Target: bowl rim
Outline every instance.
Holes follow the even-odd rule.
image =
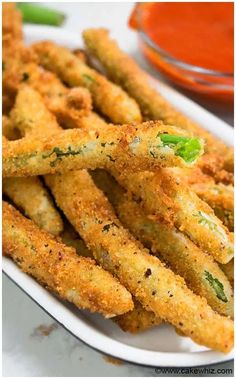
[[[234,72],[225,72],[217,70],[210,69],[200,66],[190,64],[182,60],[176,58],[158,45],[157,43],[153,41],[150,37],[145,31],[142,24],[141,16],[142,12],[142,8],[141,6],[137,6],[137,12],[138,32],[141,37],[149,46],[151,48],[163,57],[167,62],[172,64],[180,68],[204,75],[209,76],[215,76],[225,78],[234,78]],[[146,4],[144,3],[138,3],[141,4]]]

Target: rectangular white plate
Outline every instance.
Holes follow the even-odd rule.
[[[9,278],[13,281],[41,307],[62,325],[72,334],[94,348],[112,356],[135,363],[150,366],[177,367],[207,365],[219,362],[223,362],[233,358],[233,352],[227,355],[221,354],[207,349],[194,343],[188,338],[178,336],[170,325],[162,325],[140,334],[136,335],[131,335],[122,331],[110,320],[105,320],[99,315],[77,310],[76,308],[66,303],[59,300],[47,291],[29,276],[25,274],[10,260],[3,256],[3,270]],[[232,146],[233,140],[233,130],[230,126],[213,115],[198,105],[161,82],[153,81],[154,86],[160,91],[165,98],[177,108],[188,116],[219,137],[228,144]],[[57,28],[27,25],[24,29],[25,37],[28,44],[36,41],[49,39],[70,48],[74,48],[78,47],[77,36]]]

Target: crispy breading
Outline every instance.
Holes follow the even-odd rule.
[[[140,200],[148,215],[155,220],[156,219],[163,220],[171,225],[174,225],[187,236],[203,250],[207,252],[216,260],[220,263],[226,263],[233,257],[233,236],[223,224],[215,215],[213,211],[208,204],[201,200],[176,174],[175,169],[160,169],[155,173],[147,172],[131,174],[127,178],[113,170],[113,174],[116,178],[118,182],[134,195],[136,199]]]
[[[95,183],[107,194],[108,198],[114,207],[120,220],[133,234],[138,239],[156,255],[165,261],[172,270],[184,278],[189,288],[198,295],[205,297],[208,303],[213,309],[221,314],[233,317],[233,292],[229,282],[215,261],[207,254],[196,246],[190,239],[180,232],[174,227],[164,223],[164,221],[154,220],[146,215],[144,211],[114,180],[111,176],[104,171],[99,170],[92,173]]]
[[[185,284],[184,280],[165,267],[159,259],[150,255],[121,224],[115,215],[113,210],[104,194],[96,187],[88,173],[84,170],[63,175],[47,175],[46,181],[54,196],[57,203],[76,230],[80,233],[86,244],[93,252],[97,260],[102,266],[116,275],[123,284],[147,310],[153,311],[155,315],[173,324],[196,342],[217,350],[226,352],[231,350],[233,341],[233,322],[229,319],[215,313],[207,304],[206,300],[192,293]]]
[[[126,125],[118,126],[108,125],[107,128],[99,131],[74,129],[59,132],[55,135],[38,139],[28,137],[17,141],[3,142],[3,172],[4,176],[28,176],[43,175],[48,173],[63,172],[70,170],[88,168],[100,168],[116,166],[118,170],[122,172],[130,170],[154,170],[164,166],[189,166],[195,162],[188,162],[188,156],[192,157],[192,153],[189,149],[189,145],[197,143],[197,149],[193,148],[194,157],[195,161],[203,151],[203,147],[200,140],[186,138],[181,136],[185,133],[181,130],[172,126],[167,126],[159,122],[148,122],[138,125]],[[183,138],[186,143],[186,152],[184,147],[179,149],[174,145],[167,145],[162,140],[163,135],[166,138]]]
[[[18,207],[23,210],[24,214],[33,220],[40,228],[45,230],[54,235],[58,235],[62,232],[63,228],[63,223],[60,215],[54,205],[51,197],[47,190],[43,185],[42,181],[37,177],[16,178],[5,178],[3,181],[3,193],[9,197],[16,205]]]
[[[3,205],[3,250],[4,254],[12,258],[20,267],[25,272],[29,274],[42,284],[62,298],[71,302],[81,309],[88,309],[92,312],[100,312],[106,317],[112,317],[127,312],[133,308],[133,303],[130,293],[110,274],[97,265],[91,259],[78,256],[73,248],[67,247],[60,241],[55,239],[48,233],[39,229],[33,222],[25,218],[12,206],[4,202]]]
[[[10,39],[5,49],[4,59],[3,84],[3,92],[11,97],[13,103],[17,92],[22,84],[26,83],[30,85],[42,95],[49,110],[55,114],[59,123],[65,128],[78,127],[78,122],[80,118],[88,115],[92,108],[90,92],[85,88],[79,87],[71,89],[67,88],[53,73],[45,70],[36,63],[33,59],[25,62],[24,58],[27,53],[31,54],[31,50],[20,42]]]
[[[21,14],[19,10],[17,10],[16,5],[14,2],[2,2],[2,35],[9,35],[13,38],[15,39],[22,40],[23,36],[22,25],[22,18]]]
[[[137,103],[124,91],[118,86],[107,80],[108,79],[89,67],[66,48],[59,46],[52,42],[48,41],[40,42],[33,45],[34,50],[37,54],[41,65],[57,74],[62,80],[72,87],[77,86],[82,86],[88,88],[91,93],[95,108],[99,110],[113,122],[119,124],[141,121],[141,114]]]

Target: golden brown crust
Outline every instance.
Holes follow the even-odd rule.
[[[63,228],[63,223],[60,215],[58,211],[55,207],[53,203],[52,199],[50,195],[38,177],[33,177],[19,178],[6,178],[3,182],[3,193],[9,197],[21,210],[39,226],[39,228],[43,229],[54,235],[58,235],[62,232]]]
[[[88,258],[78,257],[74,249],[67,247],[44,231],[38,229],[33,222],[25,218],[11,206],[4,202],[3,205],[3,248],[4,254],[11,257],[21,268],[25,272],[31,275],[38,281],[57,294],[62,298],[72,302],[80,308],[86,308],[93,312],[100,312],[106,317],[112,317],[116,315],[124,313],[132,309],[133,305],[131,296],[127,290],[114,278],[100,267],[96,266],[94,261]]]

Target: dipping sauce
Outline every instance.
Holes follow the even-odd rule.
[[[131,16],[129,23],[131,27],[141,32],[139,35],[141,48],[144,54],[151,63],[177,84],[196,92],[227,100],[232,99],[233,93],[234,49],[234,4],[229,2],[157,2],[153,3],[138,3]],[[191,66],[183,66],[187,64]],[[205,70],[213,70],[208,72]]]
[[[219,71],[224,72],[232,73],[234,68],[234,3],[211,3],[192,2],[190,3],[180,2],[174,3],[152,3],[145,7],[142,16],[142,28],[153,41],[172,56],[189,64]]]

